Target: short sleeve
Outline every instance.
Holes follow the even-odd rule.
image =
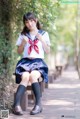
[[[43,37],[47,44],[48,45],[50,46],[51,45],[49,36],[48,32],[45,32],[43,36]]]
[[[24,37],[20,34],[17,40],[16,45],[19,46],[21,45],[23,38]]]

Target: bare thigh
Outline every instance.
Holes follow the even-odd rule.
[[[41,76],[41,73],[37,70],[33,70],[30,74],[30,82],[33,83],[38,82],[38,80]]]
[[[27,86],[29,82],[29,76],[30,76],[29,72],[24,72],[22,75],[22,80],[20,84]]]

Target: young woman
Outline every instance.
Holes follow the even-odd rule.
[[[24,93],[29,82],[31,82],[33,92],[34,92],[35,99],[35,103],[34,107],[31,111],[30,114],[33,115],[40,113],[42,110],[41,103],[41,99],[40,86],[38,82],[38,80],[41,76],[45,82],[48,82],[48,68],[45,62],[43,61],[44,57],[44,52],[49,53],[50,51],[50,42],[48,33],[42,30],[41,29],[39,22],[33,13],[29,12],[26,14],[24,14],[23,19],[24,27],[18,39],[16,44],[18,47],[17,51],[18,51],[19,54],[22,54],[23,52],[23,58],[17,63],[15,72],[16,78],[16,83],[20,84],[19,85],[18,88],[16,92],[15,100],[13,106],[13,110],[14,114],[21,115],[23,114],[20,104],[20,102],[22,99]]]

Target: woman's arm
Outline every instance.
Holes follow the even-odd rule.
[[[43,46],[44,50],[46,53],[50,53],[50,47],[45,41],[40,33],[39,32],[36,36],[41,42]]]
[[[50,46],[46,44],[46,43],[42,38],[41,41],[45,52],[48,53],[50,53]]]
[[[18,54],[22,54],[22,53],[24,50],[25,45],[28,41],[28,38],[27,37],[23,39],[21,44],[22,45],[18,46],[17,50]]]

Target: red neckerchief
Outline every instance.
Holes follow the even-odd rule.
[[[36,38],[33,42],[30,38],[28,42],[30,45],[28,49],[28,54],[30,54],[32,50],[33,47],[35,51],[39,54],[39,49],[37,45],[37,44],[39,40],[37,39]]]

